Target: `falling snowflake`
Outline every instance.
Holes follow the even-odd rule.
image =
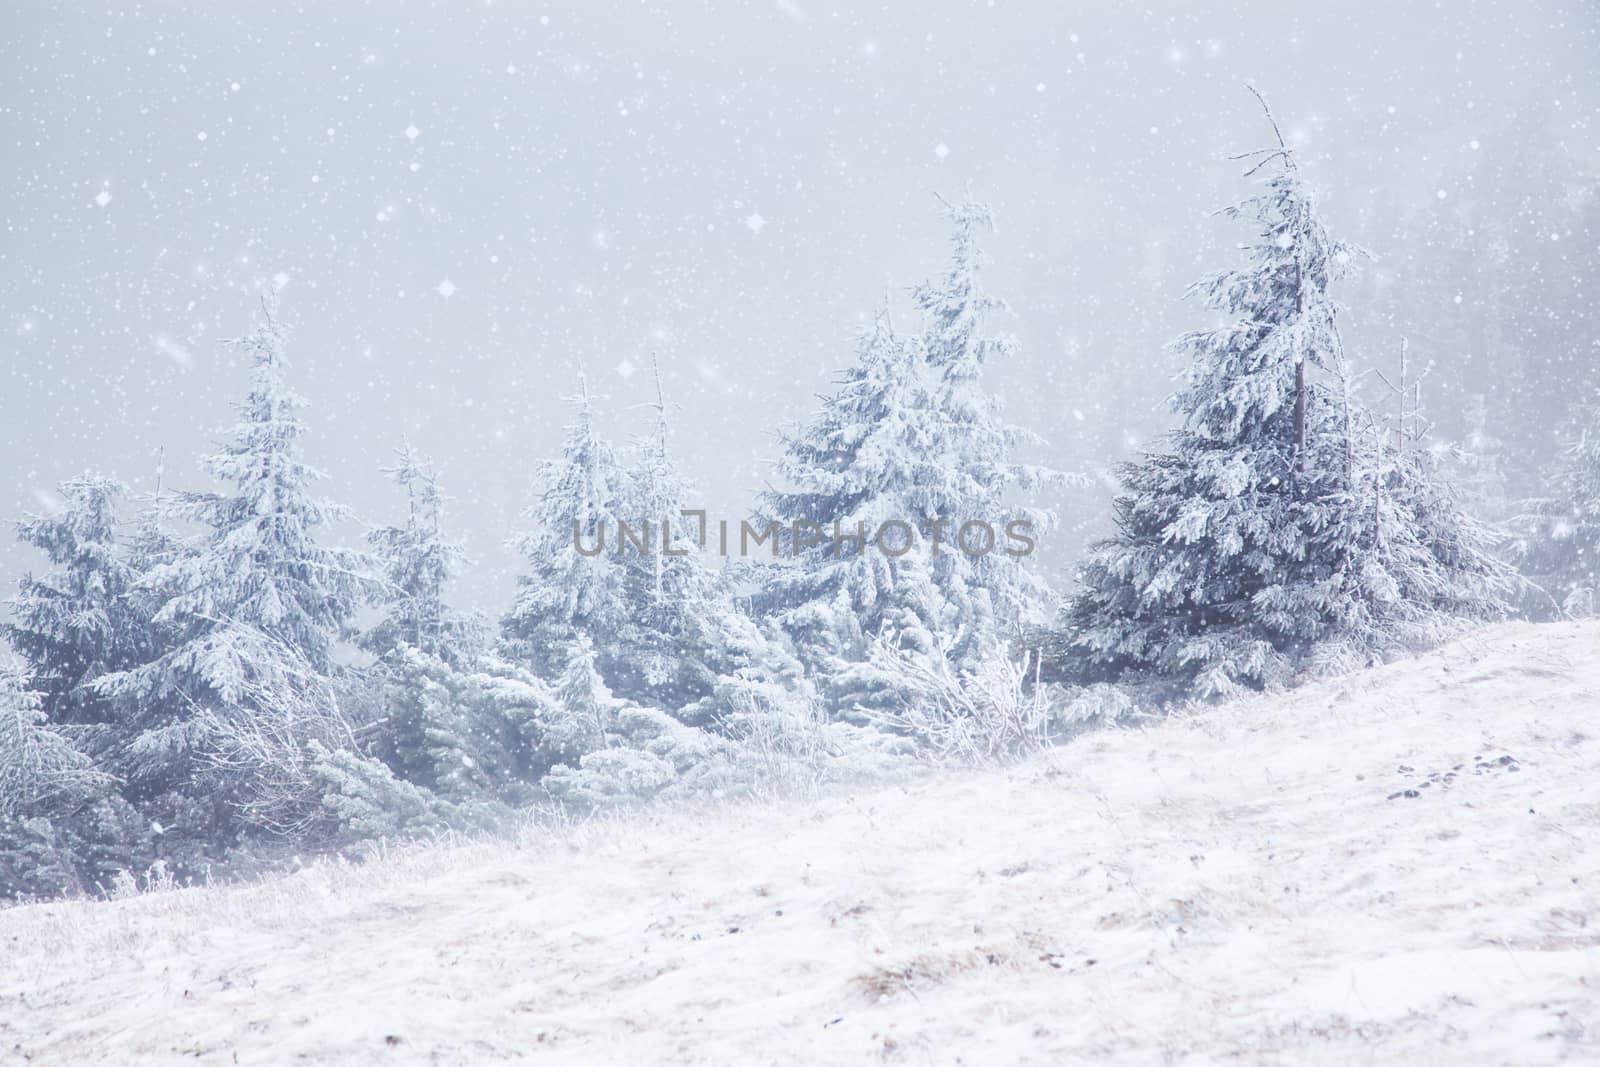
[[[183,369],[188,369],[192,367],[194,361],[191,353],[167,335],[161,334],[153,338],[154,347],[169,359],[177,366]]]
[[[950,153],[949,147],[941,141],[933,150],[937,158],[941,160],[945,159]]]
[[[290,281],[290,274],[281,271],[273,276],[274,287],[279,290],[283,289]]]
[[[408,126],[404,132],[406,137],[410,140],[414,141],[419,136],[421,131],[413,124]]]
[[[637,368],[628,359],[624,358],[615,368],[617,374],[626,379],[630,378]]]
[[[436,291],[444,298],[448,300],[457,290],[457,286],[450,280],[446,278],[436,287]]]
[[[755,234],[759,234],[766,224],[766,220],[758,213],[753,213],[744,220],[745,225]]]
[[[97,204],[103,208],[108,205],[112,198],[112,194],[110,194],[108,190],[102,189],[94,199]]]

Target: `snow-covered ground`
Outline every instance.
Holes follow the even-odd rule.
[[[111,903],[68,903],[0,911],[0,1063],[615,1063],[1246,1063],[1515,1064],[1600,1058],[1600,625],[1512,625],[1485,631],[1439,652],[1345,679],[1227,705],[1147,729],[1099,733],[1005,771],[946,775],[825,801],[650,815],[527,836],[515,845],[414,849],[359,867],[324,864],[258,885],[159,893]]]

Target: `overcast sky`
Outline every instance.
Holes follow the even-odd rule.
[[[291,381],[310,400],[308,458],[330,475],[322,490],[373,521],[394,516],[400,499],[376,472],[404,436],[437,459],[473,556],[462,599],[494,611],[508,602],[516,560],[503,546],[532,494],[536,462],[556,449],[567,395],[585,371],[619,440],[638,424],[651,352],[659,353],[678,412],[674,445],[711,507],[738,518],[763,480],[778,426],[804,416],[850,356],[849,337],[887,293],[908,326],[905,287],[943,267],[946,237],[934,196],[971,190],[997,209],[990,287],[1012,303],[1021,353],[989,376],[1013,418],[1049,440],[1033,459],[1100,472],[1172,423],[1163,405],[1176,369],[1163,344],[1207,319],[1182,291],[1201,272],[1226,266],[1242,235],[1208,213],[1247,189],[1227,154],[1263,145],[1269,135],[1245,82],[1269,95],[1335,230],[1379,257],[1345,292],[1347,337],[1359,360],[1386,361],[1403,335],[1438,365],[1435,416],[1453,433],[1467,392],[1488,392],[1519,460],[1547,457],[1567,406],[1595,384],[1600,148],[1600,10],[1585,3],[1094,4],[924,1],[899,3],[330,3],[10,3],[0,15],[0,142],[8,156],[0,266],[0,513],[48,508],[56,481],[93,467],[148,489],[164,446],[168,485],[206,486],[194,457],[226,426],[247,379],[239,357],[218,343],[248,328],[255,290],[277,278],[293,332]],[[1040,550],[1059,569],[1106,520],[1103,489],[1060,496],[1068,527]],[[7,541],[0,550],[4,586],[36,561]]]

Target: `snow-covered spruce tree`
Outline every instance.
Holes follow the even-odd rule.
[[[463,547],[443,533],[444,496],[432,463],[407,443],[397,450],[397,462],[383,471],[406,493],[406,514],[402,525],[379,526],[369,531],[366,538],[381,582],[378,595],[383,614],[361,638],[361,646],[381,660],[402,645],[459,666],[483,647],[485,637],[476,618],[452,609],[445,600],[446,589],[467,559]]]
[[[609,658],[606,682],[621,698],[678,713],[710,693],[715,673],[715,646],[721,639],[705,627],[705,614],[730,595],[725,577],[710,567],[700,541],[699,520],[683,513],[693,506],[691,487],[673,459],[669,446],[671,427],[659,363],[652,359],[656,397],[648,406],[655,415],[647,431],[634,436],[626,453],[623,473],[616,485],[613,518],[628,527],[628,537],[612,532],[623,574],[621,620],[614,634],[592,635],[597,643],[611,643],[626,652]]]
[[[606,685],[597,668],[594,647],[587,635],[581,635],[570,645],[568,663],[555,683],[554,694],[560,717],[546,723],[543,740],[554,756],[565,758],[575,758],[607,746],[608,736],[614,729],[617,712],[621,704]]]
[[[1468,397],[1464,412],[1467,422],[1466,432],[1459,442],[1444,453],[1443,469],[1467,513],[1492,527],[1497,527],[1506,521],[1511,510],[1509,498],[1509,478],[1506,470],[1504,442],[1494,433],[1488,400],[1484,394],[1478,393]]]
[[[224,844],[233,834],[227,806],[239,783],[204,774],[204,755],[218,722],[225,722],[257,692],[318,691],[312,677],[335,672],[334,647],[354,616],[366,563],[354,553],[329,548],[317,542],[315,533],[337,510],[309,494],[311,482],[320,476],[299,458],[299,441],[306,431],[296,412],[305,403],[285,385],[284,330],[269,292],[254,331],[232,344],[251,361],[250,388],[224,445],[204,462],[225,491],[179,493],[167,507],[170,513],[197,525],[202,531],[193,545],[143,576],[140,583],[165,598],[154,620],[172,631],[172,646],[151,661],[97,680],[98,691],[134,703],[140,710],[135,732],[115,769],[127,778],[130,797],[145,802],[167,793],[168,819],[179,820],[181,832]]]
[[[65,506],[56,514],[30,517],[17,524],[20,540],[44,553],[52,568],[42,576],[25,575],[11,604],[13,620],[2,628],[8,641],[27,663],[29,689],[41,695],[47,719],[53,723],[86,726],[99,733],[114,720],[112,703],[87,685],[102,675],[129,668],[149,658],[154,628],[140,616],[132,589],[138,577],[119,544],[117,506],[128,490],[111,478],[87,475],[66,481],[58,488]]]
[[[1098,546],[1080,571],[1080,589],[1065,611],[1062,654],[1084,678],[1139,672],[1191,683],[1202,697],[1283,681],[1325,644],[1339,649],[1338,661],[1348,663],[1355,649],[1371,657],[1392,651],[1417,632],[1417,610],[1436,621],[1461,601],[1482,605],[1476,593],[1461,598],[1458,581],[1470,586],[1494,567],[1462,531],[1460,515],[1438,493],[1430,471],[1368,469],[1353,428],[1366,421],[1350,389],[1331,386],[1329,377],[1347,379],[1330,286],[1344,273],[1357,250],[1327,235],[1290,150],[1279,135],[1276,146],[1250,154],[1249,176],[1266,171],[1261,192],[1222,212],[1256,229],[1243,266],[1206,277],[1192,287],[1209,307],[1231,318],[1225,326],[1185,334],[1174,345],[1190,362],[1172,407],[1184,418],[1168,450],[1123,467],[1114,538]],[[1388,553],[1373,552],[1376,524],[1365,517],[1366,482],[1390,483]]]
[[[622,580],[616,626],[606,632],[580,627],[553,695],[556,714],[543,720],[542,746],[547,757],[564,761],[546,782],[560,796],[595,803],[725,785],[738,756],[759,735],[764,757],[776,757],[788,739],[811,732],[817,721],[815,696],[801,666],[778,638],[739,609],[734,579],[708,565],[698,518],[685,513],[692,503],[689,486],[671,456],[669,410],[657,364],[652,426],[632,440],[620,477],[613,482],[611,519],[629,529],[612,528]]]
[[[784,562],[772,568],[755,601],[758,612],[789,636],[812,671],[826,674],[841,662],[860,661],[872,639],[889,626],[918,645],[931,645],[931,634],[955,621],[947,616],[945,599],[932,583],[924,547],[906,526],[934,510],[923,489],[941,478],[929,428],[931,401],[921,372],[922,354],[918,340],[897,334],[885,308],[857,338],[855,362],[809,422],[782,437],[783,452],[774,469],[779,486],[764,492],[757,521],[772,524],[784,531]]]
[[[92,892],[109,884],[116,870],[139,863],[144,854],[143,838],[132,812],[114,793],[110,777],[95,769],[91,760],[59,729],[48,722],[38,694],[28,689],[26,676],[16,667],[0,664],[0,899]]]
[[[715,732],[685,724],[661,710],[617,699],[608,689],[597,668],[595,653],[586,634],[572,644],[569,660],[555,687],[555,714],[544,723],[543,740],[556,761],[543,781],[551,797],[580,807],[599,808],[638,803],[665,796],[707,792],[726,783],[732,745]]]
[[[1060,476],[1015,462],[1014,453],[1030,436],[1003,420],[998,402],[982,385],[984,367],[1014,351],[1016,343],[993,324],[1006,305],[983,289],[980,272],[987,261],[977,239],[992,223],[988,207],[968,200],[946,207],[953,226],[951,265],[941,278],[912,290],[926,323],[918,336],[901,336],[883,311],[858,341],[855,363],[813,419],[785,441],[776,473],[780,487],[764,494],[761,517],[783,524],[794,544],[793,559],[767,582],[756,605],[794,640],[836,713],[892,704],[907,696],[897,666],[872,655],[886,635],[898,653],[949,658],[958,670],[999,654],[1045,615],[1049,589],[1004,542],[985,544],[984,529],[1004,532],[1013,521],[1025,520],[1036,533],[1048,524],[1048,513],[1018,506],[1011,496]]]
[[[681,515],[689,503],[687,485],[669,456],[666,406],[658,387],[655,426],[635,441],[624,466],[594,431],[594,413],[586,388],[577,399],[577,417],[567,429],[561,458],[545,465],[541,497],[529,514],[536,528],[517,543],[530,563],[516,603],[501,625],[509,651],[543,678],[556,678],[566,669],[572,644],[583,636],[592,644],[600,677],[619,699],[658,706],[677,715],[692,707],[702,719],[709,713],[702,703],[713,691],[718,674],[738,659],[712,621],[732,600],[727,583],[709,567],[700,548],[697,524]],[[663,520],[672,525],[670,553],[663,548]]]
[[[1050,526],[1051,516],[1042,509],[1018,506],[1013,495],[1067,479],[1057,472],[1015,462],[1016,450],[1036,437],[1004,420],[999,400],[983,387],[984,369],[1015,355],[1016,339],[995,327],[995,319],[1010,313],[1005,302],[985,291],[980,273],[990,260],[978,240],[994,226],[990,207],[967,198],[944,207],[952,227],[950,265],[940,278],[915,287],[912,297],[925,316],[920,355],[935,376],[929,386],[930,416],[922,421],[928,467],[937,477],[919,486],[913,501],[924,523],[942,523],[950,542],[961,536],[962,524],[980,520],[1001,531],[1012,520],[1028,521],[1036,535]],[[970,641],[990,636],[1010,641],[1048,618],[1054,596],[1027,558],[1004,551],[1004,541],[987,554],[945,550],[930,556],[931,577],[966,631],[953,645],[954,654],[965,657],[973,649]]]
[[[457,805],[515,803],[535,781],[545,766],[534,758],[540,735],[539,721],[548,704],[545,686],[490,656],[478,657],[459,667],[410,646],[401,646],[385,664],[384,709],[386,718],[371,749],[404,780],[433,791]],[[499,687],[508,680],[540,693],[531,710],[521,700],[503,701]]]
[[[1510,552],[1523,573],[1547,592],[1557,611],[1582,616],[1600,614],[1600,404],[1590,403],[1580,412],[1579,425],[1552,476],[1546,496],[1527,501],[1510,523],[1514,531]]]
[[[586,380],[580,379],[580,393],[571,399],[576,415],[563,434],[561,457],[542,464],[540,497],[524,514],[534,528],[511,543],[528,562],[528,573],[520,577],[515,602],[500,624],[503,637],[514,658],[529,665],[540,677],[554,677],[564,668],[569,647],[579,633],[588,633],[595,642],[604,673],[614,666],[614,646],[607,643],[627,625],[624,594],[626,573],[615,550],[617,496],[625,477],[610,446],[597,435]]]
[[[1489,526],[1464,513],[1442,470],[1442,450],[1430,447],[1421,398],[1422,377],[1411,376],[1406,343],[1402,338],[1398,379],[1377,372],[1398,408],[1393,419],[1380,418],[1354,399],[1342,353],[1335,353],[1333,381],[1339,432],[1321,432],[1307,448],[1318,469],[1343,470],[1346,489],[1332,497],[1326,524],[1308,532],[1312,546],[1307,558],[1330,560],[1338,585],[1328,584],[1329,633],[1311,650],[1310,666],[1323,673],[1354,669],[1396,652],[1437,644],[1471,622],[1503,618],[1514,584],[1511,568],[1491,555],[1496,536]]]
[[[437,791],[462,805],[502,794],[505,788],[504,727],[484,720],[485,701],[475,680],[488,644],[485,629],[477,617],[451,609],[444,594],[466,555],[459,545],[447,537],[442,526],[444,497],[432,464],[408,445],[400,448],[398,463],[384,471],[407,492],[407,510],[404,524],[374,528],[367,537],[378,570],[381,617],[361,638],[361,646],[378,658],[383,714],[369,746],[402,781]]]

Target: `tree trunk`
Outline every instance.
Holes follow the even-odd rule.
[[[1298,474],[1302,469],[1305,444],[1305,362],[1303,354],[1296,364],[1294,420],[1294,442],[1295,470]]]

